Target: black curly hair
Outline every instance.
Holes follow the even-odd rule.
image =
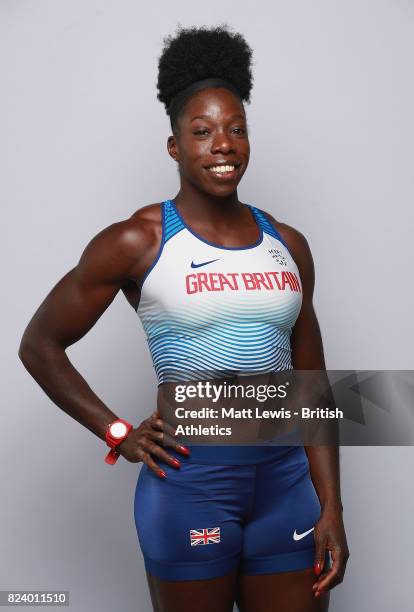
[[[179,25],[175,36],[169,35],[163,39],[164,45],[161,55],[158,60],[157,99],[165,105],[166,111],[169,116],[172,130],[176,134],[178,118],[186,102],[191,95],[200,89],[207,87],[225,87],[231,90],[243,101],[250,102],[250,95],[253,79],[251,68],[252,58],[252,50],[241,34],[231,32],[228,24],[222,24],[211,28],[201,27],[193,27],[185,28]]]

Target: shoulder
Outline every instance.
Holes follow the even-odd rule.
[[[147,246],[151,243],[161,238],[162,230],[162,203],[155,203],[146,205],[138,209],[132,214],[130,218],[125,221],[125,235],[124,239],[128,244],[129,240],[133,244],[137,240],[140,244],[145,243]]]
[[[104,243],[105,247],[111,246],[121,252],[133,254],[148,247],[151,242],[161,233],[161,203],[146,205],[135,211],[129,218],[113,223],[102,230],[97,234],[91,242]]]
[[[125,280],[129,275],[134,276],[136,264],[139,259],[159,242],[162,230],[161,225],[161,203],[156,203],[143,206],[132,214],[129,218],[115,222],[104,228],[91,239],[81,256],[78,266],[84,266],[97,272],[97,268],[105,270],[110,278],[118,277]]]

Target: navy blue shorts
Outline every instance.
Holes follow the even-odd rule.
[[[320,504],[310,476],[308,460],[303,446],[274,446],[266,458],[252,464],[238,465],[220,465],[197,463],[191,456],[186,458],[168,449],[169,453],[179,458],[182,468],[161,465],[167,474],[167,479],[158,478],[144,463],[140,471],[135,492],[134,511],[136,528],[147,572],[164,580],[179,581],[215,578],[234,570],[250,575],[285,572],[313,567],[315,556],[313,528],[320,515]],[[214,447],[210,447],[210,452],[214,454]],[[329,566],[329,555],[326,560]]]

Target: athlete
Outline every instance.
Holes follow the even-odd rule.
[[[121,289],[144,325],[161,393],[171,384],[238,376],[251,376],[293,370],[325,370],[320,330],[312,304],[315,268],[307,241],[299,231],[279,221],[254,203],[241,203],[236,190],[249,164],[250,146],[244,101],[249,102],[252,84],[251,49],[242,35],[233,33],[226,25],[213,28],[178,28],[176,35],[167,37],[159,60],[158,99],[164,103],[173,129],[166,148],[179,169],[180,187],[176,197],[141,207],[129,219],[111,224],[88,243],[77,265],[57,283],[35,313],[24,333],[18,354],[27,369],[56,405],[108,444],[107,463],[115,463],[120,456],[131,462],[142,462],[136,488],[134,514],[154,609],[161,612],[230,612],[235,602],[241,612],[311,612],[328,610],[330,590],[342,581],[349,555],[342,516],[338,450],[335,446],[181,444],[161,405],[136,428],[104,404],[70,362],[65,351],[91,329]],[[268,170],[273,160],[262,160]]]

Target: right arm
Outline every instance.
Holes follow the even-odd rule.
[[[115,223],[102,231],[92,239],[85,249],[76,267],[69,271],[53,288],[36,311],[25,330],[19,348],[19,356],[25,367],[56,405],[104,441],[107,425],[119,418],[94,392],[70,361],[66,353],[66,348],[81,339],[93,326],[112,302],[121,287],[143,273],[150,264],[159,241],[158,224],[138,217]],[[155,414],[131,432],[118,449],[130,461],[144,461],[153,471],[160,470],[151,457],[151,453],[175,466],[173,459],[159,444],[166,438],[163,432],[164,422]]]

